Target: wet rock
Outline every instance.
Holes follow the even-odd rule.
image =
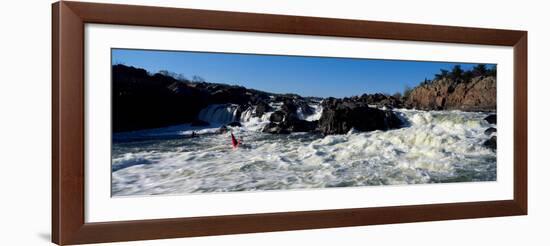
[[[283,104],[281,108],[282,112],[284,112],[285,116],[290,117],[296,116],[297,108],[298,108],[296,104],[291,100],[286,100]]]
[[[290,134],[290,131],[284,128],[283,126],[276,123],[270,122],[268,125],[263,128],[262,132],[266,133],[277,134]]]
[[[369,107],[367,103],[343,99],[329,99],[323,102],[323,112],[319,122],[319,131],[326,135],[333,134],[344,134],[353,128],[359,131],[363,131],[386,130],[400,127],[402,124],[401,120],[391,111],[377,109],[375,108]]]
[[[296,104],[297,110],[299,110],[301,111],[303,115],[310,115],[314,113],[314,109],[311,107],[309,105],[305,100],[300,100],[294,103]]]
[[[265,113],[271,111],[272,109],[269,105],[269,104],[264,101],[261,101],[256,104],[254,114],[255,117],[260,117]]]
[[[492,114],[488,116],[483,119],[485,120],[489,123],[492,124],[496,124],[497,122],[497,116],[496,114]]]
[[[283,121],[285,117],[285,113],[282,111],[274,111],[270,116],[270,122],[279,123]]]
[[[494,150],[492,151],[496,151],[497,145],[497,138],[498,137],[494,136],[484,142],[483,145],[485,147]]]
[[[485,135],[491,135],[493,133],[497,132],[497,129],[493,127],[489,127],[491,128],[487,128],[484,132]]]
[[[286,117],[281,121],[278,122],[272,121],[262,130],[262,132],[276,134],[287,134],[293,132],[313,132],[317,131],[318,121],[309,121],[301,120],[296,117],[289,116],[291,117]]]
[[[308,121],[302,120],[295,118],[291,118],[288,120],[284,121],[281,125],[286,129],[291,132],[312,132],[316,131],[318,125],[318,121]]]
[[[242,124],[240,122],[236,121],[230,123],[228,123],[227,126],[236,127],[242,127]]]

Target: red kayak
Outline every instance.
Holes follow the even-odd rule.
[[[231,135],[232,145],[234,149],[238,148],[238,147],[240,143],[240,141],[237,141],[237,140],[231,131]]]

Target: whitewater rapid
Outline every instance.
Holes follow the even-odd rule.
[[[406,126],[397,130],[365,132],[361,133],[352,130],[348,134],[323,136],[309,133],[295,133],[287,135],[274,135],[260,132],[261,127],[269,122],[269,113],[259,117],[240,118],[244,127],[231,128],[236,136],[243,139],[244,146],[235,150],[230,145],[230,133],[216,134],[217,127],[191,129],[190,125],[184,125],[148,131],[128,133],[126,137],[143,136],[129,141],[114,141],[112,156],[112,195],[116,196],[218,192],[345,187],[378,185],[417,184],[448,182],[496,181],[496,153],[482,146],[488,136],[483,133],[489,127],[496,127],[483,120],[487,113],[451,111],[423,111],[399,109],[394,110],[404,122]],[[200,137],[192,138],[186,136],[193,131],[203,131]],[[318,116],[303,116],[309,119]]]

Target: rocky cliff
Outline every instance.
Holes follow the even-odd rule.
[[[245,88],[240,86],[202,82],[196,83],[178,80],[172,77],[157,73],[149,74],[146,70],[122,65],[113,65],[112,72],[113,131],[118,132],[160,127],[196,121],[200,110],[212,104],[221,104],[228,103],[240,105],[241,111],[249,105],[258,105],[257,113],[263,113],[270,106],[265,103],[273,94]]]
[[[371,106],[375,105],[381,107],[402,107],[402,103],[399,98],[378,94],[357,96],[343,99],[302,97],[294,94],[276,94],[232,85],[213,83],[184,81],[165,74],[150,74],[146,70],[122,65],[113,65],[112,70],[113,132],[119,132],[162,127],[172,125],[187,123],[197,126],[206,126],[210,123],[200,119],[199,114],[202,110],[210,106],[217,109],[226,105],[232,109],[231,119],[240,119],[243,112],[252,112],[253,116],[260,117],[265,113],[271,112],[268,125],[262,129],[263,133],[284,134],[294,132],[321,132],[325,134],[345,134],[352,128],[361,131],[384,130],[395,128],[401,125],[400,120],[389,110],[381,110]],[[324,107],[319,120],[305,120],[303,116],[313,114],[312,105]],[[269,105],[280,105],[274,109]],[[231,124],[240,125],[238,121]]]
[[[449,78],[444,78],[432,81],[418,86],[412,90],[405,100],[404,105],[409,108],[415,108],[425,110],[452,110],[475,111],[492,111],[496,110],[496,102],[497,84],[495,76],[478,76],[467,81],[457,80],[453,80]]]

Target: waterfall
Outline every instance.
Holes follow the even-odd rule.
[[[320,119],[322,115],[323,111],[323,107],[319,104],[311,104],[310,107],[312,107],[314,110],[313,114],[310,115],[305,118],[306,121],[315,121]]]
[[[250,120],[253,116],[255,112],[255,107],[248,107],[245,111],[241,113],[240,120],[242,122],[246,122],[250,121]]]
[[[239,106],[235,104],[212,104],[204,108],[199,112],[198,119],[216,125],[226,124],[237,121],[244,123],[251,122],[251,123],[264,122],[264,121],[269,122],[269,114],[265,113],[261,118],[255,117],[256,107],[254,106],[250,106],[239,114],[238,112]],[[311,114],[304,114],[299,107],[297,110],[298,117],[303,120],[310,121],[319,120],[323,110],[321,104],[313,104],[308,105],[314,110]],[[280,110],[282,103],[270,103],[275,110]],[[268,117],[267,120],[263,118]]]
[[[200,111],[198,117],[200,120],[208,122],[212,124],[226,124],[237,120],[237,113],[238,105],[232,104],[213,104],[208,106]]]
[[[309,104],[309,108],[310,106],[313,110],[314,111],[310,114],[305,114],[299,106],[297,109],[297,114],[299,119],[308,121],[312,121],[319,120],[322,114],[323,110],[322,106],[319,104]]]

